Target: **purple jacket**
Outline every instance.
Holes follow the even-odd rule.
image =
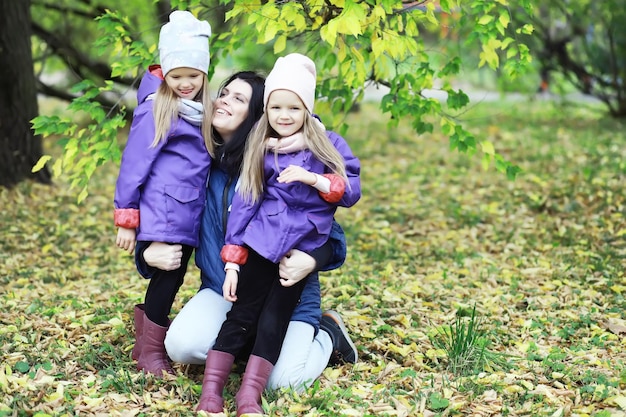
[[[337,206],[349,207],[355,204],[361,196],[360,177],[360,162],[352,153],[346,141],[335,132],[326,132],[329,139],[344,158],[349,182],[340,201],[332,204],[325,201],[314,187],[298,182],[288,184],[278,183],[277,178],[281,171],[290,165],[296,165],[319,174],[329,173],[328,169],[307,150],[275,156],[273,151],[268,152],[264,162],[265,184],[264,192],[257,204],[249,204],[244,201],[239,193],[235,193],[227,226],[226,245],[247,245],[265,258],[276,263],[290,250],[295,248],[305,252],[309,252],[323,245],[327,240],[331,230],[333,219]]]
[[[152,66],[151,71],[145,74],[138,89],[137,97],[138,105],[134,112],[132,124],[126,146],[123,153],[114,197],[116,225],[130,228],[137,227],[137,240],[154,241],[184,244],[197,247],[201,215],[205,199],[205,187],[211,160],[203,139],[200,128],[180,118],[174,121],[165,141],[159,142],[155,147],[151,147],[155,133],[153,113],[153,101],[146,98],[155,91],[163,81],[159,70],[154,71]]]

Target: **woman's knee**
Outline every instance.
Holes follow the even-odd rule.
[[[181,332],[180,329],[175,326],[170,326],[165,338],[164,343],[166,351],[170,359],[174,362],[184,364],[204,364],[208,350],[208,343],[191,336],[185,332]]]

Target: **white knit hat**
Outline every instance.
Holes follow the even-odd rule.
[[[159,49],[161,66],[164,76],[173,69],[183,67],[194,68],[207,74],[210,62],[209,49],[209,38],[211,34],[211,28],[208,22],[198,20],[189,11],[173,11],[169,17],[169,23],[167,23],[161,28],[159,40]]]
[[[301,54],[293,53],[283,57],[279,57],[270,73],[268,75],[265,82],[264,99],[264,108],[266,107],[270,94],[276,90],[288,90],[293,92],[298,95],[303,102],[309,112],[313,113],[315,97],[316,79],[316,72],[315,63],[309,58]]]

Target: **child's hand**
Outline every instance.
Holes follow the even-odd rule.
[[[236,293],[238,282],[238,272],[233,269],[226,269],[226,275],[225,280],[223,286],[223,296],[226,301],[235,302],[237,299]]]
[[[317,182],[317,175],[299,166],[290,165],[281,172],[277,179],[279,183],[290,183],[295,181],[299,181],[305,184],[312,186]]]
[[[130,253],[133,253],[135,247],[136,241],[136,229],[130,229],[119,227],[116,240],[116,244],[118,247],[127,251]]]

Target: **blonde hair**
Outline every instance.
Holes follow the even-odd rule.
[[[268,151],[267,144],[272,131],[266,114],[263,115],[250,134],[246,144],[240,180],[239,191],[246,201],[254,203],[259,201],[264,190],[264,158]],[[348,185],[344,158],[330,141],[321,125],[308,111],[305,115],[302,131],[304,138],[305,147],[312,152],[314,156],[334,173],[345,179]]]
[[[155,147],[159,142],[167,140],[167,134],[171,127],[173,122],[178,119],[179,103],[179,98],[172,89],[168,86],[167,82],[163,81],[157,90],[154,101],[153,110],[155,126],[155,136],[150,147]],[[199,100],[203,105],[203,113],[201,131],[208,153],[213,157],[214,155],[215,143],[212,137],[211,128],[212,124],[213,106],[208,86],[208,78],[205,76]]]

